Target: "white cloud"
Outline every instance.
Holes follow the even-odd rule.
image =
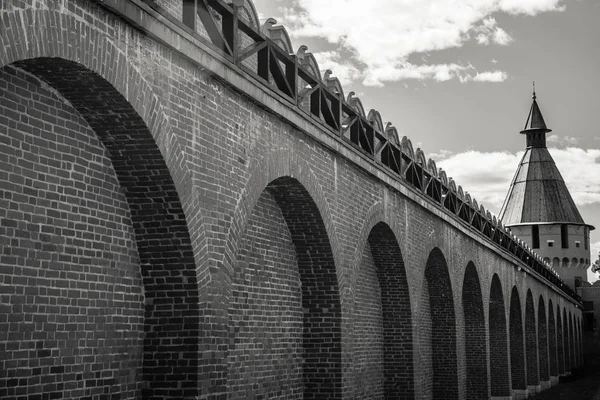
[[[468,81],[481,82],[501,82],[505,81],[508,77],[507,73],[502,71],[486,71],[484,72],[478,73],[474,76],[466,78]]]
[[[448,176],[453,178],[456,183],[460,185],[476,199],[494,214],[498,215],[513,176],[523,153],[512,154],[507,152],[490,152],[469,151],[456,154],[441,160],[436,160],[437,166],[445,170]]]
[[[578,144],[579,142],[579,138],[571,136],[561,136],[554,134],[551,135],[546,138],[548,144],[549,143],[558,146],[573,146]]]
[[[353,65],[349,61],[345,61],[338,51],[324,51],[322,52],[313,53],[322,71],[323,72],[329,69],[332,70],[332,76],[338,78],[343,86],[344,86],[352,81],[361,77],[361,72]]]
[[[498,27],[495,18],[491,17],[486,17],[480,25],[473,28],[473,31],[477,34],[476,39],[479,44],[488,45],[493,42],[493,43],[501,45],[507,45],[513,40],[511,36],[504,30],[502,28]]]
[[[500,210],[510,184],[523,153],[466,151],[462,153],[454,154],[440,160],[436,160],[437,165],[445,170],[448,176],[451,177],[475,198],[497,216]],[[565,149],[550,148],[550,152],[576,204],[580,206],[589,204],[600,203],[600,149],[585,149],[570,147]]]
[[[357,68],[362,72],[361,76],[366,85],[380,85],[384,82],[410,78],[446,80],[458,77],[456,64],[444,63],[437,65],[413,65],[407,61],[411,54],[440,50],[462,46],[465,42],[474,40],[486,44],[507,45],[512,39],[509,34],[499,26],[491,15],[500,12],[533,16],[541,12],[564,10],[563,0],[471,0],[465,1],[433,0],[382,0],[366,2],[362,0],[291,0],[282,10],[283,17],[278,19],[289,28],[293,37],[319,37],[354,54]],[[470,68],[467,64],[459,68]]]

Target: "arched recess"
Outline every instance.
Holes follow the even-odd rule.
[[[531,290],[528,290],[526,298],[525,321],[526,352],[527,374],[527,386],[535,386],[539,385],[538,353],[537,333],[536,322],[535,309]]]
[[[579,320],[578,326],[579,334],[579,348],[580,360],[581,366],[584,366],[585,361],[584,357],[583,342],[583,321],[581,317]]]
[[[554,315],[554,309],[552,299],[548,299],[548,346],[549,352],[548,356],[549,364],[549,373],[551,377],[559,377],[558,367],[557,338],[556,321]]]
[[[421,370],[426,379],[423,389],[425,393],[430,392],[433,399],[458,399],[458,391],[457,360],[456,339],[456,322],[453,297],[453,292],[447,265],[445,258],[440,249],[436,247],[430,253],[426,265],[421,295],[421,327],[420,336]]]
[[[572,313],[570,311],[568,314],[569,327],[569,331],[571,359],[571,363],[572,369],[578,368],[577,367],[577,356],[575,347],[576,339],[574,334]]]
[[[539,373],[540,381],[545,382],[550,382],[549,362],[548,349],[549,349],[548,342],[548,328],[546,316],[546,309],[543,297],[541,294],[538,303],[538,343],[539,365]]]
[[[474,399],[487,398],[489,392],[488,383],[486,337],[485,321],[480,281],[475,265],[470,261],[465,270],[462,293],[463,313],[463,317],[465,325],[465,346],[467,378],[466,399]],[[506,320],[504,312],[504,307],[503,298],[501,297],[502,302],[501,305],[504,330],[504,354],[505,366],[504,370],[507,377],[506,387],[508,387],[508,358],[506,352],[507,347],[506,338]],[[494,358],[494,362],[498,361]]]
[[[335,262],[325,222],[311,192],[298,180],[289,176],[282,176],[268,183],[253,205],[238,242],[231,278],[231,299],[227,305],[229,318],[228,374],[227,389],[229,398],[302,398],[306,399],[329,398],[334,399],[341,398],[342,373],[341,311]]]
[[[559,376],[565,375],[566,370],[566,356],[564,342],[564,331],[562,322],[563,320],[560,309],[558,304],[556,308],[557,330],[557,356],[558,370]]]
[[[506,397],[510,396],[511,392],[509,377],[509,366],[507,328],[504,298],[501,283],[497,274],[493,274],[490,292],[489,309],[490,372],[491,376],[491,396]],[[478,398],[487,398],[487,394],[485,397]]]
[[[514,285],[511,293],[510,316],[509,326],[510,334],[510,348],[511,370],[512,391],[526,391],[525,349],[524,342],[523,323],[520,298],[517,288]]]
[[[565,307],[563,310],[563,334],[565,361],[565,372],[570,373],[573,365],[572,362],[572,352],[571,339],[569,327],[569,320],[567,312]]]
[[[364,245],[355,290],[355,351],[354,363],[359,377],[356,383],[356,395],[363,398],[408,399],[414,398],[412,334],[412,322],[409,291],[402,255],[396,236],[389,226],[383,222],[378,222],[372,228]]]
[[[28,119],[8,133],[30,163],[12,172],[26,178],[22,186],[39,207],[32,207],[17,217],[34,222],[43,234],[23,246],[38,250],[40,245],[50,262],[34,264],[39,283],[26,282],[27,291],[39,293],[38,301],[50,295],[49,286],[60,299],[68,299],[79,315],[89,316],[85,326],[74,323],[61,326],[74,341],[60,341],[50,357],[57,383],[67,388],[70,381],[85,380],[92,391],[101,393],[109,387],[125,396],[141,391],[145,398],[179,397],[197,394],[199,349],[199,294],[193,248],[184,210],[174,178],[184,179],[185,171],[180,167],[170,168],[169,155],[156,140],[156,130],[168,128],[159,120],[159,106],[150,92],[145,106],[154,116],[155,120],[145,119],[111,82],[85,66],[62,58],[35,58],[17,61],[1,70],[4,75],[20,76],[28,82],[19,96],[28,91],[31,95],[23,106]],[[132,235],[131,250],[137,249],[137,278],[120,269],[125,261],[116,249],[123,246],[126,240],[115,226],[129,225]],[[31,362],[46,356],[45,347],[53,342],[48,332],[44,339],[33,344],[40,350]],[[64,360],[76,360],[90,353],[96,355],[88,368],[75,361],[69,367]],[[59,310],[71,322],[81,322],[72,310]],[[55,317],[53,308],[45,308],[43,320],[52,321]],[[140,290],[129,287],[140,276]],[[141,341],[138,361],[136,339]],[[28,390],[37,390],[35,385],[28,385]],[[63,293],[62,288],[77,289]],[[82,374],[68,373],[80,369]],[[60,396],[69,397],[66,391]]]

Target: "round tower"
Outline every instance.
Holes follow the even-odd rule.
[[[531,248],[553,266],[563,281],[574,289],[587,280],[587,270],[590,266],[590,232],[594,227],[584,222],[572,198],[560,173],[546,146],[546,133],[551,132],[547,127],[537,102],[537,97],[534,88],[533,99],[525,127],[520,133],[526,135],[526,151],[520,162],[507,194],[499,216],[504,225],[510,228],[513,234],[530,244]]]

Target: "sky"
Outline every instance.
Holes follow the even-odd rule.
[[[553,131],[548,137],[548,147],[585,221],[599,228],[592,232],[592,260],[596,259],[600,250],[600,103],[596,96],[600,91],[600,0],[253,0],[261,19],[274,18],[288,30],[295,50],[301,45],[307,45],[318,61],[322,71],[329,69],[342,81],[345,93],[355,91],[366,109],[378,109],[385,122],[391,122],[402,136],[409,136],[415,148],[419,147],[480,203],[497,216],[525,147],[525,137],[519,133],[524,127],[531,103],[532,84],[535,80],[537,99],[546,123]],[[598,279],[598,274],[587,273],[591,282]]]

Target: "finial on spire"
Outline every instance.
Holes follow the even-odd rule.
[[[533,81],[533,97],[532,95],[533,100],[536,100],[537,96],[536,98],[535,83],[535,81]]]

